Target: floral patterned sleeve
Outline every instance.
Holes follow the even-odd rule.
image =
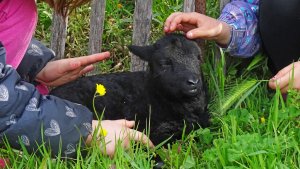
[[[262,45],[257,28],[258,24],[258,12],[259,0],[232,0],[231,3],[227,4],[225,8],[223,9],[222,13],[218,19],[227,23],[228,23],[231,28],[231,35],[230,40],[226,47],[222,47],[223,51],[228,52],[232,56],[243,58],[245,58],[253,56],[262,50]]]

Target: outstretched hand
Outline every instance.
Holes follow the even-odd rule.
[[[281,86],[279,88],[281,92],[282,93],[287,93],[287,91],[289,88],[292,76],[293,66],[294,64],[294,70],[293,85],[293,89],[295,89],[300,90],[300,61],[298,61],[287,66],[280,71],[271,79],[269,83],[269,87],[273,89],[276,89],[276,84]]]
[[[142,139],[142,144],[147,144],[148,140],[149,140],[149,146],[152,147],[154,146],[152,142],[151,142],[146,135],[138,131],[131,129],[134,125],[135,123],[134,121],[122,120],[105,120],[101,121],[101,127],[106,130],[107,134],[105,137],[105,143],[109,143],[106,145],[106,155],[112,157],[113,157],[115,152],[116,141],[121,140],[122,142],[121,146],[123,149],[128,148],[129,148],[130,144],[130,140],[139,141]],[[92,124],[93,131],[95,131],[96,127],[99,125],[99,121],[93,119]],[[89,147],[92,139],[92,135],[89,135],[88,140],[87,138],[86,143]],[[105,152],[104,148],[101,148],[102,153],[105,153]]]
[[[201,38],[207,40],[214,40],[219,43],[222,44],[227,44],[229,41],[230,37],[230,33],[231,33],[229,25],[226,23],[204,15],[199,13],[194,12],[190,13],[175,12],[170,15],[165,22],[164,33],[170,33],[177,30],[182,31],[186,33],[187,38],[192,39],[197,38]]]
[[[74,80],[81,76],[82,75],[92,70],[93,70],[94,66],[90,64],[100,61],[110,56],[110,52],[105,52],[103,53],[95,54],[93,55],[75,58],[65,59],[63,59],[47,63],[47,64],[37,75],[35,79],[35,81],[36,81],[47,86],[53,87],[61,85]]]

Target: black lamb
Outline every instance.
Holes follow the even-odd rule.
[[[51,91],[51,95],[77,103],[84,105],[94,112],[93,107],[93,99],[96,89],[96,84],[101,84],[105,86],[106,90],[106,94],[101,97],[96,97],[95,102],[95,107],[99,117],[105,107],[104,118],[111,120],[120,119],[135,120],[139,123],[138,130],[143,131],[146,127],[149,121],[150,105],[151,107],[150,134],[150,138],[153,142],[156,145],[164,141],[173,135],[172,139],[169,142],[180,139],[183,131],[185,121],[187,134],[192,130],[199,128],[198,123],[202,127],[207,127],[209,123],[209,115],[207,110],[208,96],[201,70],[201,50],[193,40],[187,39],[184,35],[174,34],[167,34],[151,46],[129,46],[129,50],[133,53],[149,63],[150,68],[149,71],[127,72],[98,75],[81,78],[58,87]]]

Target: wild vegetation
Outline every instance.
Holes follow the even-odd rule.
[[[229,59],[224,54],[219,62],[215,62],[215,49],[213,41],[206,41],[205,64],[203,64],[203,70],[211,97],[211,103],[209,107],[211,114],[211,124],[209,128],[201,129],[188,133],[182,132],[182,139],[163,147],[157,146],[150,150],[148,145],[142,146],[141,144],[132,142],[130,148],[124,150],[117,146],[116,153],[113,159],[107,157],[100,152],[99,143],[94,142],[92,148],[86,148],[89,154],[85,157],[78,151],[78,159],[66,159],[61,155],[54,159],[50,158],[51,151],[46,149],[42,144],[40,151],[43,157],[37,157],[33,154],[28,154],[23,145],[21,151],[12,149],[6,141],[0,149],[0,158],[10,159],[6,168],[128,168],[152,168],[155,164],[153,157],[159,155],[165,163],[165,168],[196,168],[300,168],[300,150],[299,145],[300,137],[299,104],[300,94],[295,90],[290,89],[285,101],[278,89],[274,91],[269,89],[267,82],[270,77],[270,73],[266,65],[267,60],[261,53],[248,63],[249,59],[240,60],[235,59],[230,63],[225,64]],[[111,52],[112,56],[100,64],[102,73],[109,73],[119,71],[128,71],[130,67],[130,57],[126,46],[131,44],[134,0],[107,0],[105,25],[102,50]],[[86,5],[72,12],[69,21],[65,57],[75,57],[87,55],[90,5]],[[163,33],[163,24],[168,15],[176,11],[182,11],[182,0],[154,0],[152,28],[151,32],[152,42],[159,38]],[[46,44],[49,43],[52,12],[48,5],[41,3],[38,4],[39,20],[35,36]],[[217,18],[219,14],[219,0],[207,0],[207,15]]]

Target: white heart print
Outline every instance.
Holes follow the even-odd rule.
[[[8,101],[9,97],[9,93],[7,87],[3,85],[0,85],[0,101]]]
[[[32,47],[31,45],[32,49],[28,50],[28,53],[31,55],[38,56],[42,56],[43,55],[43,51],[37,46],[38,45],[32,44]]]
[[[30,146],[30,142],[27,136],[25,135],[21,135],[20,140],[21,138],[22,143],[26,146]],[[17,139],[16,143],[20,144],[20,143]]]
[[[67,145],[67,150],[64,151],[65,154],[70,154],[75,152],[76,151],[75,146],[71,143]]]
[[[93,131],[92,126],[90,123],[84,123],[84,125],[89,132],[90,133],[94,132]]]
[[[46,129],[44,133],[46,136],[55,136],[60,134],[60,128],[57,122],[57,121],[52,119],[50,122],[50,124],[51,128]]]
[[[4,69],[4,66],[0,61],[0,78],[2,78],[6,75],[2,73],[1,74],[3,67]]]
[[[75,114],[73,109],[72,109],[67,106],[65,106],[67,110],[66,115],[70,117],[76,117],[76,114]]]
[[[36,98],[32,98],[29,102],[29,103],[26,107],[25,109],[28,111],[40,111],[40,108],[37,108],[37,106],[38,102]]]
[[[28,88],[24,85],[16,85],[16,87],[14,88],[26,91],[28,91]]]
[[[6,121],[6,125],[9,125],[17,123],[16,122],[15,117],[16,119],[16,115],[14,114],[12,114],[9,121]]]

